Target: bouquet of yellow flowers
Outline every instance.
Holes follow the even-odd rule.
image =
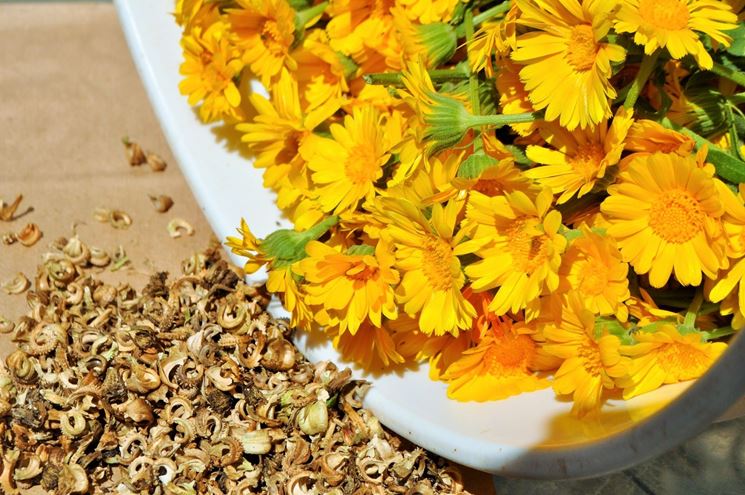
[[[206,123],[221,120],[236,127],[264,174],[264,185],[276,192],[277,204],[296,227],[256,239],[245,220],[227,244],[246,259],[245,272],[267,269],[269,290],[279,296],[297,328],[323,330],[341,353],[368,367],[379,368],[428,359],[431,379],[447,382],[449,397],[463,401],[491,401],[546,387],[574,400],[573,413],[582,416],[595,412],[611,392],[630,398],[664,385],[699,377],[728,346],[722,339],[745,326],[745,146],[745,71],[744,0],[331,0],[177,0],[174,17],[183,28],[182,92]],[[251,80],[261,81],[269,97],[251,91]]]

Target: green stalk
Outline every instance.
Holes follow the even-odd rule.
[[[503,114],[481,115],[471,115],[467,122],[467,126],[470,128],[486,125],[501,127],[505,125],[524,123],[529,123],[543,118],[543,113],[521,113],[519,114]]]
[[[324,1],[324,2],[309,8],[296,12],[296,17],[295,22],[296,30],[301,31],[310,20],[323,13],[327,7],[329,3],[328,1]]]
[[[687,332],[691,332],[695,330],[695,321],[698,315],[699,310],[703,301],[703,289],[698,289],[695,294],[693,299],[690,304],[687,310],[683,324],[680,330],[685,330],[687,334]]]
[[[472,28],[480,26],[482,23],[504,14],[510,9],[511,5],[509,0],[503,2],[474,16],[472,22]],[[465,22],[456,27],[456,34],[459,39],[466,35],[466,29]]]
[[[734,329],[730,326],[718,328],[709,332],[704,332],[705,338],[708,341],[727,336],[732,335],[738,331]]]
[[[403,87],[403,74],[400,72],[392,72],[388,73],[371,73],[363,75],[363,79],[367,84],[371,84],[391,86]],[[433,82],[460,81],[468,78],[469,74],[460,69],[435,69],[428,71],[430,78]]]
[[[742,92],[726,97],[727,101],[732,105],[739,105],[745,103],[745,92]]]
[[[472,109],[472,114],[476,115],[480,115],[480,104],[478,90],[477,74],[476,76],[471,65],[471,61],[469,56],[468,60],[469,72],[470,72],[469,79],[469,97]],[[473,39],[474,34],[473,13],[471,9],[467,9],[464,21],[466,41],[469,42]]]
[[[650,55],[645,55],[643,56],[639,70],[627,93],[624,103],[624,107],[627,109],[633,109],[636,102],[644,85],[648,79],[653,69],[660,54],[660,50],[658,49]]]
[[[722,65],[716,62],[714,62],[713,66],[710,70],[718,76],[723,77],[732,81],[736,83],[741,86],[745,86],[745,73],[736,70]]]

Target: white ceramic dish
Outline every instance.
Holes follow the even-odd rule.
[[[426,367],[372,377],[354,366],[355,376],[373,382],[364,402],[386,426],[417,444],[454,461],[480,470],[507,475],[538,478],[562,478],[591,476],[626,467],[660,453],[704,429],[745,393],[745,361],[737,360],[737,354],[745,352],[745,340],[738,338],[728,352],[706,376],[695,383],[670,386],[627,402],[614,401],[604,407],[602,415],[594,422],[579,422],[569,415],[570,404],[557,400],[550,389],[489,403],[456,403],[446,398],[444,385],[428,380]],[[230,129],[203,125],[177,88],[180,77],[178,70],[181,61],[180,32],[171,15],[174,0],[115,0],[121,22],[137,67],[169,143],[199,203],[217,235],[222,238],[234,234],[241,217],[246,217],[255,235],[261,238],[281,225],[286,226],[273,202],[273,195],[262,188],[261,174],[225,137]],[[328,342],[316,341],[303,333],[296,340],[311,361],[327,359],[344,364]]]

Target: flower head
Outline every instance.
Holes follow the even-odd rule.
[[[476,346],[463,352],[462,356],[447,367],[440,379],[448,383],[448,397],[461,401],[480,401],[499,400],[507,397],[548,387],[548,379],[539,377],[533,372],[533,365],[537,355],[537,345],[529,335],[520,332],[510,319],[502,317],[493,319],[484,336]]]
[[[272,78],[279,74],[283,66],[293,71],[297,66],[296,61],[290,56],[290,49],[295,39],[295,25],[296,13],[286,0],[237,0],[239,8],[229,10],[229,17],[232,29],[236,36],[238,46],[243,48],[243,60],[261,80],[262,84],[268,86]]]
[[[546,109],[545,118],[550,121],[558,120],[560,125],[570,130],[579,127],[594,126],[611,115],[609,99],[615,98],[616,93],[609,80],[611,73],[611,62],[621,62],[626,54],[620,46],[601,41],[611,28],[610,19],[616,2],[605,0],[585,0],[581,3],[576,0],[516,0],[521,13],[516,23],[532,30],[517,37],[517,47],[512,53],[512,59],[522,66],[520,77],[529,93],[530,100],[536,109]]]
[[[674,59],[679,59],[688,54],[692,55],[703,69],[712,69],[712,59],[696,31],[703,33],[728,47],[732,38],[722,32],[736,28],[737,17],[726,2],[714,2],[706,0],[624,0],[617,15],[614,29],[620,33],[634,33],[634,42],[644,46],[645,53],[650,54],[659,48],[666,48]]]
[[[623,389],[623,398],[628,399],[640,394],[654,390],[664,384],[675,383],[697,378],[704,374],[722,353],[727,348],[727,344],[720,342],[713,343],[703,342],[699,333],[695,332],[683,335],[679,332],[674,324],[662,324],[653,332],[638,331],[635,335],[636,344],[621,347],[621,353],[631,358],[627,376],[617,382]]]
[[[375,327],[381,327],[383,316],[390,319],[395,319],[397,315],[397,307],[394,300],[394,286],[399,282],[399,275],[392,267],[395,260],[390,245],[381,239],[374,249],[368,246],[358,246],[359,255],[352,252],[343,253],[321,242],[312,241],[305,247],[308,257],[299,262],[296,272],[304,278],[303,286],[307,303],[317,308],[319,324],[338,328],[339,334],[349,331],[354,335],[364,322],[368,321]]]
[[[186,78],[179,83],[180,94],[187,95],[190,106],[201,102],[199,109],[200,118],[206,123],[222,118],[237,118],[241,113],[239,106],[241,102],[241,96],[233,80],[239,74],[243,67],[239,52],[229,39],[226,24],[218,22],[209,26],[206,30],[196,27],[182,37],[181,43],[185,61],[181,64],[179,72]]]
[[[525,175],[552,189],[553,194],[558,194],[557,203],[564,203],[573,197],[581,197],[590,192],[598,180],[603,178],[608,167],[617,164],[623,152],[626,135],[633,121],[624,109],[620,108],[610,127],[605,121],[592,128],[569,131],[555,124],[546,124],[542,129],[546,140],[554,149],[532,145],[527,147],[526,154],[528,158],[540,165],[527,170]]]
[[[559,283],[558,271],[566,244],[566,238],[558,233],[561,223],[561,214],[555,210],[549,211],[551,203],[551,192],[546,189],[533,200],[521,191],[494,197],[489,197],[474,191],[470,192],[466,214],[465,227],[472,239],[461,246],[460,253],[475,252],[481,259],[468,265],[465,270],[476,292],[498,287],[497,292],[489,308],[499,316],[509,311],[516,312],[536,303],[543,292],[556,290]]]
[[[400,354],[396,348],[396,344],[390,332],[386,327],[389,322],[385,321],[383,326],[376,326],[368,322],[362,324],[356,333],[346,332],[339,333],[333,340],[334,345],[340,352],[343,357],[352,360],[368,370],[385,368],[406,362],[406,358]]]
[[[331,138],[314,135],[306,140],[300,150],[302,156],[306,159],[319,203],[324,211],[338,213],[355,209],[359,201],[372,199],[375,192],[375,183],[383,176],[383,167],[390,158],[390,150],[397,140],[397,132],[395,122],[388,126],[386,116],[371,106],[354,108],[352,115],[347,115],[344,120],[344,125],[334,124],[330,126]]]
[[[435,204],[432,208],[431,218],[427,218],[417,207],[407,201],[390,198],[380,198],[379,209],[387,226],[383,233],[394,243],[396,252],[396,267],[402,274],[402,279],[396,292],[398,301],[409,316],[418,317],[420,330],[426,334],[439,336],[448,333],[458,335],[459,331],[470,328],[475,312],[473,307],[460,292],[466,282],[457,253],[457,247],[463,236],[454,232],[458,215],[462,207],[462,201],[449,201],[446,206]]]
[[[562,312],[562,320],[560,324],[548,324],[542,332],[547,341],[543,346],[544,351],[564,360],[554,375],[553,387],[556,393],[562,395],[572,395],[574,401],[572,412],[580,417],[597,411],[603,403],[603,392],[615,388],[615,380],[627,374],[628,359],[620,356],[621,340],[614,335],[603,332],[596,336],[594,314],[583,306],[581,299],[577,295],[569,298]]]
[[[633,266],[637,274],[648,274],[652,287],[663,287],[673,273],[678,281],[685,285],[700,285],[703,273],[713,278],[720,267],[727,266],[720,220],[723,209],[716,183],[709,170],[699,166],[695,158],[659,153],[655,153],[632,160],[626,171],[619,173],[619,182],[607,188],[610,196],[603,201],[601,209],[610,225],[607,231],[610,236],[616,239],[624,259]]]

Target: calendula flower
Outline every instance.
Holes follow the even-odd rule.
[[[520,71],[520,77],[529,93],[530,100],[536,109],[545,109],[545,119],[551,121],[558,119],[561,126],[571,130],[579,126],[583,128],[596,125],[611,115],[609,100],[615,98],[616,92],[609,80],[612,73],[611,62],[621,62],[625,56],[624,49],[615,44],[600,42],[609,32],[615,2],[607,0],[585,0],[581,3],[576,0],[516,0],[521,13],[517,24],[533,29],[517,37],[517,47],[512,53],[512,59],[523,67]]]
[[[727,348],[727,344],[721,342],[711,343],[702,341],[701,334],[697,332],[681,335],[674,324],[661,324],[652,332],[640,331],[633,334],[637,344],[621,347],[621,353],[631,358],[627,376],[618,380],[618,385],[624,388],[622,396],[626,399],[657,389],[664,384],[676,383],[697,378],[704,374],[709,368]]]
[[[566,290],[570,290],[581,297],[586,307],[595,314],[606,315],[615,315],[624,322],[628,316],[628,311],[624,303],[630,296],[628,288],[628,264],[623,261],[614,241],[611,237],[594,232],[584,224],[580,229],[581,236],[572,241],[563,257],[560,273]]]
[[[745,262],[745,186],[739,185],[739,194],[735,195],[723,183],[719,188],[726,212],[723,217],[723,227],[727,241],[727,253],[734,263],[729,269],[719,273],[715,280],[707,281],[708,297],[713,302],[719,302],[729,298],[723,309],[726,314],[741,314],[741,308],[745,308]]]
[[[356,70],[356,65],[345,57],[339,54],[330,47],[328,36],[323,29],[314,29],[306,34],[302,44],[292,55],[298,66],[294,74],[302,93],[306,109],[311,110],[322,106],[329,101],[339,101],[344,93],[349,90],[346,77],[348,73],[352,75]]]
[[[295,39],[296,19],[296,13],[286,0],[237,0],[238,8],[229,10],[229,19],[238,44],[243,50],[243,60],[258,77],[264,85],[268,86],[272,78],[278,75],[284,66],[291,71],[297,69],[297,64],[290,54],[290,49]]]
[[[632,296],[625,301],[630,315],[637,319],[637,327],[644,327],[653,323],[662,321],[666,321],[678,324],[684,323],[684,317],[680,314],[660,308],[646,289],[639,287],[640,297]]]
[[[372,199],[375,192],[375,182],[383,176],[383,167],[390,158],[390,149],[397,139],[397,134],[400,130],[395,129],[395,122],[391,125],[387,125],[386,117],[373,107],[369,106],[355,109],[352,115],[346,115],[343,125],[333,123],[330,127],[332,139],[314,135],[307,139],[300,148],[300,152],[307,162],[315,188],[314,192],[323,211],[338,213],[355,209],[359,201]]]
[[[320,208],[311,208],[316,201],[309,199],[310,178],[305,161],[299,153],[300,147],[316,127],[334,114],[339,107],[340,100],[327,100],[322,105],[311,110],[303,109],[297,82],[286,69],[282,69],[280,75],[271,87],[271,93],[276,96],[270,100],[257,93],[252,93],[249,98],[257,113],[252,123],[241,123],[236,126],[237,130],[243,134],[241,138],[256,154],[255,167],[264,168],[264,186],[278,191],[277,204],[294,222],[299,229],[305,229],[319,221],[321,213]]]
[[[219,10],[219,6],[215,3],[203,0],[177,0],[175,6],[173,14],[176,21],[187,32],[196,27],[200,27],[205,29],[218,20],[220,15]]]
[[[536,303],[543,292],[556,290],[559,283],[558,269],[561,263],[561,256],[566,246],[566,238],[557,232],[561,225],[561,214],[555,210],[550,210],[552,195],[547,188],[533,200],[520,190],[503,196],[490,197],[472,191],[469,196],[464,226],[472,239],[462,245],[461,252],[475,252],[481,259],[466,266],[465,271],[472,283],[472,288],[477,291],[499,288],[489,308],[499,316],[509,311],[516,312]]]
[[[484,71],[487,77],[493,77],[495,72],[492,58],[496,55],[500,61],[498,69],[502,70],[502,62],[506,61],[510,51],[516,48],[516,21],[519,11],[513,3],[503,20],[492,22],[486,22],[478,29],[473,38],[467,45],[469,62],[473,71]]]
[[[388,61],[388,66],[402,67],[411,62],[421,58],[427,67],[435,67],[451,59],[457,48],[457,36],[455,30],[450,24],[439,22],[418,24],[408,17],[407,12],[399,7],[393,7],[391,11],[395,28],[395,32],[401,47],[400,60]]]
[[[558,194],[557,203],[562,204],[575,196],[579,198],[590,192],[598,180],[603,178],[608,167],[617,164],[624,148],[626,135],[633,121],[632,117],[622,107],[618,111],[610,126],[605,121],[592,128],[569,131],[555,124],[548,123],[541,129],[546,141],[553,149],[541,146],[529,145],[526,150],[527,157],[539,165],[526,171],[525,175],[550,188],[554,194]]]
[[[505,323],[505,328],[495,328],[474,347],[463,352],[462,356],[447,368],[440,379],[448,383],[447,393],[450,398],[460,401],[484,401],[499,400],[525,392],[529,392],[548,387],[550,383],[547,379],[538,377],[530,367],[536,356],[536,343],[527,335],[518,333]]]
[[[719,193],[711,170],[700,167],[693,156],[683,157],[661,153],[655,153],[632,160],[626,171],[619,173],[618,182],[608,188],[609,197],[602,202],[601,209],[610,225],[607,230],[608,234],[616,239],[624,259],[630,263],[638,274],[648,274],[652,287],[663,287],[673,273],[678,281],[685,285],[700,285],[703,274],[713,278],[719,269],[727,264],[720,222],[723,209]]]
[[[571,395],[573,399],[572,413],[582,417],[596,411],[602,406],[604,392],[615,388],[615,381],[628,373],[628,359],[620,355],[621,343],[619,338],[602,330],[597,337],[595,327],[595,314],[584,307],[578,295],[568,298],[567,304],[562,312],[562,320],[560,324],[547,324],[542,332],[547,341],[542,347],[544,351],[564,360],[554,375],[553,388],[558,395]]]
[[[333,341],[334,345],[340,352],[343,357],[358,363],[367,370],[385,368],[406,362],[406,358],[396,350],[396,344],[387,328],[389,322],[385,321],[382,326],[376,326],[368,322],[362,324],[356,333],[342,332],[335,336]]]
[[[713,62],[707,50],[699,38],[698,32],[704,33],[714,40],[728,47],[731,42],[731,37],[722,32],[736,28],[737,17],[732,11],[731,6],[724,2],[713,2],[706,0],[624,0],[616,17],[615,30],[620,33],[634,33],[634,42],[644,46],[645,53],[650,54],[659,48],[666,48],[673,59],[679,59],[689,54],[695,58],[700,67],[711,70]]]
[[[305,246],[308,257],[299,262],[296,272],[304,278],[303,289],[306,295],[306,302],[319,309],[317,319],[323,326],[338,327],[339,335],[348,332],[355,334],[363,323],[368,321],[375,327],[381,327],[383,316],[390,319],[396,319],[397,309],[394,298],[394,286],[399,282],[399,274],[392,268],[395,260],[390,244],[381,239],[374,249],[370,246],[355,246],[357,251],[343,253],[321,242],[311,241]]]
[[[230,248],[232,253],[247,258],[244,268],[245,274],[252,274],[272,261],[272,257],[261,251],[259,241],[251,231],[246,221],[242,217],[240,226],[237,230],[241,237],[236,237],[228,236],[226,240],[226,245]]]
[[[239,51],[229,40],[226,23],[217,22],[205,30],[197,26],[181,38],[184,60],[179,71],[186,78],[179,83],[179,91],[184,95],[188,95],[188,103],[193,106],[201,102],[199,109],[200,118],[206,123],[222,118],[237,118],[240,113],[241,96],[233,80],[239,74],[243,67]]]
[[[526,89],[524,84],[519,75],[521,67],[508,59],[501,60],[499,73],[498,71],[496,78],[496,86],[499,93],[499,105],[503,114],[516,114],[532,112],[536,109],[531,102],[528,91]],[[537,125],[534,121],[530,123],[512,124],[511,128],[521,136],[527,136],[534,132]]]
[[[419,22],[422,24],[429,24],[441,22],[446,22],[450,20],[459,0],[396,0],[396,7],[402,9],[410,20]]]
[[[438,336],[448,333],[456,335],[462,330],[470,328],[475,312],[473,306],[466,300],[461,292],[465,282],[457,249],[463,235],[455,232],[458,215],[462,207],[462,201],[449,201],[445,207],[439,204],[432,205],[431,217],[427,218],[417,207],[407,201],[390,198],[379,198],[379,209],[387,225],[384,232],[394,243],[396,251],[396,268],[402,273],[402,279],[396,291],[397,299],[409,316],[418,318],[420,330],[426,334]]]
[[[638,153],[643,153],[648,154],[656,152],[669,153],[674,153],[684,157],[690,155],[693,151],[695,144],[691,138],[674,130],[665,128],[660,124],[652,120],[645,119],[641,119],[633,122],[626,137],[625,144],[625,149]]]

